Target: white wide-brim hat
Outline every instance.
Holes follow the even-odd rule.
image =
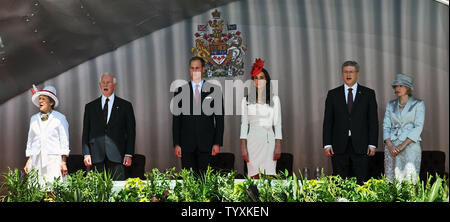
[[[59,105],[59,101],[56,95],[56,89],[52,86],[47,86],[43,89],[42,90],[38,89],[35,85],[33,85],[33,89],[31,89],[31,91],[33,94],[31,99],[33,103],[34,104],[38,107],[40,107],[39,102],[39,97],[40,95],[44,95],[48,96],[54,100],[55,102],[54,106],[55,108]]]

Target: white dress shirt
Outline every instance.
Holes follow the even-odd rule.
[[[202,87],[202,86],[204,82],[204,80],[203,80],[201,81],[199,82],[201,83],[196,83],[193,81],[191,81],[191,83],[193,91],[193,95],[195,96],[195,93],[196,85],[199,85],[198,90],[199,88],[199,92],[201,95]]]

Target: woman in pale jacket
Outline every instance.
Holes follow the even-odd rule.
[[[387,104],[386,110],[383,122],[383,138],[385,145],[385,174],[392,182],[395,178],[399,181],[409,181],[416,183],[420,172],[421,156],[422,151],[420,146],[421,138],[421,134],[423,129],[425,117],[425,105],[423,101],[412,96],[413,84],[413,78],[404,74],[397,74],[395,79],[392,84],[395,93],[398,98],[391,101]]]
[[[60,177],[64,178],[68,171],[66,163],[66,159],[70,152],[69,145],[69,135],[68,128],[69,126],[65,116],[59,112],[53,109],[58,106],[59,101],[56,95],[56,89],[52,86],[48,86],[41,90],[37,89],[33,84],[32,94],[32,102],[39,108],[40,112],[31,116],[31,118],[26,149],[26,156],[28,159],[24,168],[26,173],[33,169],[38,169],[39,183],[45,187],[46,182],[53,182],[55,178]]]

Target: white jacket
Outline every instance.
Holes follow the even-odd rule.
[[[26,150],[26,157],[31,157],[31,164],[36,165],[37,157],[40,152],[42,164],[43,167],[47,165],[48,160],[47,155],[67,155],[68,157],[70,151],[69,146],[69,133],[68,128],[69,126],[65,116],[59,112],[53,110],[49,116],[47,125],[44,128],[43,123],[40,117],[40,113],[35,114],[31,117]]]

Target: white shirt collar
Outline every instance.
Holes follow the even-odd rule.
[[[108,104],[112,104],[113,103],[115,98],[115,94],[113,93],[109,98],[108,96],[109,100]],[[107,96],[106,98],[102,93],[101,103],[102,101],[102,108],[103,106],[106,101]]]
[[[204,83],[204,79],[203,81],[202,79],[200,83],[195,83],[195,82],[191,80],[192,87],[195,92],[195,86],[198,85],[199,85],[199,90],[201,91],[203,83]]]
[[[353,92],[356,92],[358,84],[357,81],[353,86],[349,87],[350,86],[346,86],[348,85],[344,83],[344,86],[345,92],[348,92],[348,89],[351,88],[353,89]]]

